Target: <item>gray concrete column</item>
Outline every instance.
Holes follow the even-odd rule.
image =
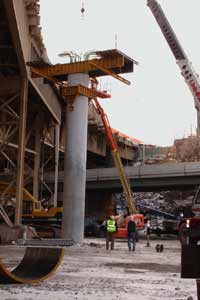
[[[28,93],[28,79],[24,77],[23,79],[22,77],[22,82],[20,100],[20,110],[19,131],[19,145],[17,159],[17,176],[16,193],[16,197],[15,218],[15,225],[17,225],[21,224],[22,208],[23,202],[23,198],[24,176],[24,170],[25,148],[25,143],[26,125],[27,115]]]
[[[63,229],[62,227],[63,238],[70,238],[77,242],[81,243],[83,241],[84,227],[85,201],[86,170],[87,140],[88,114],[88,98],[84,96],[78,96],[74,102],[74,111],[66,111],[65,136],[65,152],[64,175],[64,184],[63,203],[64,207],[63,218]],[[89,82],[89,78],[88,74],[71,74],[68,78],[70,85],[76,85],[81,84],[87,87]]]

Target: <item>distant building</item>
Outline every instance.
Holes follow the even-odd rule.
[[[174,151],[173,146],[165,147],[158,146],[154,145],[144,144],[143,145],[139,145],[139,153],[138,162],[145,164],[167,163],[170,163],[175,161],[174,158]]]
[[[186,161],[189,162],[200,161],[200,138],[195,135],[191,135],[186,138],[178,139],[177,138],[174,142],[175,154],[176,152],[175,158],[178,162],[182,162]]]

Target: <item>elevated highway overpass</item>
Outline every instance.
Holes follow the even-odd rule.
[[[200,184],[200,163],[196,162],[188,162],[186,163],[167,164],[151,165],[145,165],[130,167],[125,167],[125,170],[130,182],[133,191],[147,191],[168,190],[191,189]],[[107,169],[96,169],[87,171],[87,189],[109,189],[117,191],[121,190],[121,185],[117,171],[115,168]]]
[[[174,190],[193,189],[195,186],[200,184],[200,162],[188,162],[185,163],[149,165],[133,166],[125,167],[125,171],[130,181],[131,186],[134,191],[147,191],[170,190]],[[87,169],[87,181],[86,186],[87,190],[107,190],[121,193],[122,189],[119,177],[116,168],[101,168],[97,169]],[[45,181],[49,183],[49,184],[53,183],[54,178],[53,174],[48,173],[45,177]],[[60,190],[62,190],[63,172],[59,172],[59,178]]]

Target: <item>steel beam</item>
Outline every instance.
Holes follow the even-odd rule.
[[[5,148],[2,146],[7,146],[17,149],[19,148],[19,145],[6,141],[0,139],[0,151],[1,151]],[[31,154],[36,155],[36,152],[34,150],[27,148],[25,148],[25,150],[26,152]]]
[[[18,60],[20,67],[20,71],[23,76],[26,74],[29,75],[29,69],[26,64],[27,62],[31,60],[31,37],[29,31],[29,27],[26,9],[25,7],[24,0],[3,0],[6,9],[6,13],[16,52]],[[61,124],[61,109],[59,101],[57,96],[50,85],[43,84],[43,79],[33,80],[30,77],[29,80],[44,103],[57,122]]]
[[[18,150],[17,171],[17,175],[16,194],[16,198],[15,217],[15,225],[17,225],[21,224],[22,206],[23,195],[24,177],[24,170],[25,148],[26,126],[27,115],[28,93],[28,79],[24,77],[22,80],[21,92],[20,103],[20,112],[19,133],[19,146]]]
[[[90,61],[90,63],[91,65],[96,67],[98,69],[104,72],[106,74],[104,75],[109,75],[122,82],[128,85],[132,84],[129,82],[131,81],[129,81],[124,78],[113,72],[107,68],[104,68],[106,67],[100,65],[100,64],[93,61]]]
[[[17,166],[15,164],[10,158],[4,151],[0,151],[1,154],[2,152],[2,154],[11,165],[15,168]]]
[[[92,65],[90,60],[88,61],[84,61],[72,63],[63,64],[59,64],[51,66],[36,67],[40,71],[41,71],[44,75],[49,77],[63,75],[78,73],[87,73],[91,71],[97,71],[98,69],[96,66]],[[119,55],[120,56],[112,57],[108,57],[101,59],[97,59],[91,60],[95,63],[96,63],[102,67],[110,69],[115,68],[119,68],[123,66],[124,65],[124,61],[123,57]],[[33,78],[42,77],[44,77],[38,73],[33,72],[32,75]],[[34,68],[33,66],[33,70],[34,72]]]
[[[58,179],[59,163],[59,155],[60,139],[60,128],[59,124],[56,124],[55,127],[55,175],[54,192],[54,201],[53,203],[54,207],[57,207],[57,202],[58,186]]]
[[[95,99],[96,97],[103,98],[108,98],[112,97],[108,94],[104,92],[100,92],[94,89],[82,86],[83,85],[75,85],[77,86],[62,87],[61,90],[61,95],[67,98],[68,99],[74,99],[76,96],[81,95],[86,97],[90,99]]]
[[[36,154],[34,158],[34,162],[33,179],[33,196],[37,199],[39,199],[39,175],[40,163],[40,159],[41,141],[41,133],[40,128],[41,127],[37,126],[35,132],[35,150]]]
[[[13,40],[20,68],[21,73],[24,77],[27,72],[26,62],[30,60],[31,56],[31,42],[30,38],[28,25],[26,12],[24,2],[23,0],[18,0],[17,2],[14,0],[4,0],[5,10],[6,8],[6,13],[9,25]]]
[[[34,79],[30,78],[29,79],[29,80],[36,91],[38,95],[39,95],[43,102],[50,112],[53,117],[57,123],[61,124],[61,102],[51,86],[49,84],[45,84],[43,83],[43,79],[39,78]]]

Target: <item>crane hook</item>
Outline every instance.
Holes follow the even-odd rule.
[[[84,6],[84,2],[82,2],[82,6],[80,12],[81,10],[81,16],[83,20],[84,18],[85,9]]]

